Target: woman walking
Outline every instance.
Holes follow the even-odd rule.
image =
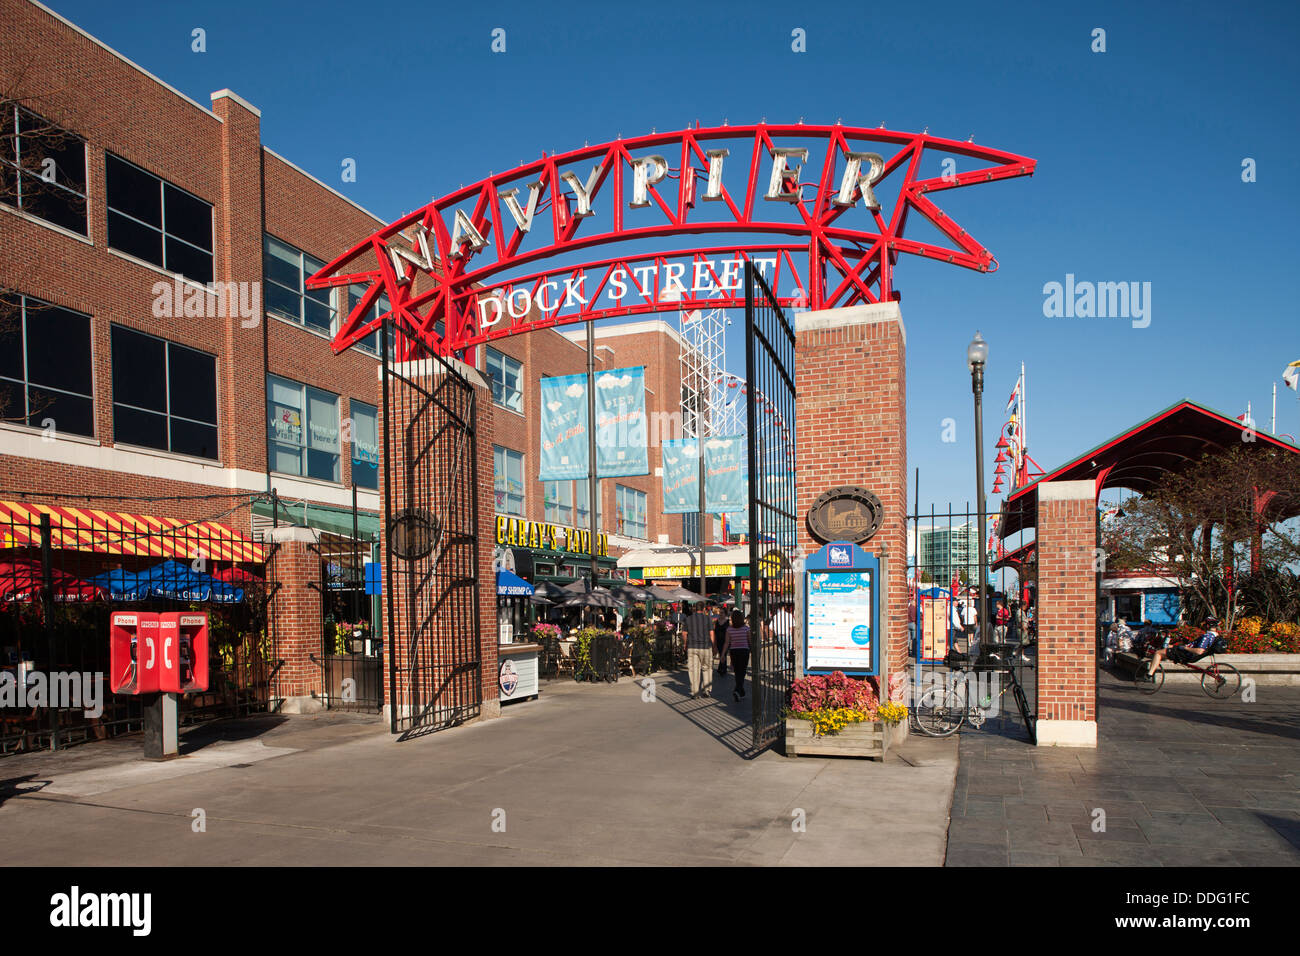
[[[750,655],[750,629],[746,626],[743,613],[738,609],[731,612],[731,626],[727,628],[725,641],[721,653],[725,659],[728,653],[735,678],[735,686],[733,690],[733,701],[740,701],[745,697],[744,678]]]

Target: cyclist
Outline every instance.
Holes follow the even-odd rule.
[[[1188,664],[1210,653],[1219,636],[1216,627],[1219,622],[1216,617],[1208,617],[1204,623],[1205,631],[1200,638],[1185,645],[1175,646],[1166,650],[1162,648],[1155,651],[1147,671],[1147,677],[1151,677],[1159,667],[1162,659],[1166,656],[1175,663]]]

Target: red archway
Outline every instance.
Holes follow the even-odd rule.
[[[459,189],[382,228],[335,259],[307,281],[311,289],[358,284],[367,287],[333,338],[339,352],[374,332],[389,312],[408,332],[443,356],[502,337],[558,325],[674,309],[744,306],[743,265],[749,259],[764,273],[782,306],[818,309],[897,299],[891,274],[900,254],[924,256],[983,272],[996,270],[996,259],[930,199],[933,192],[1033,174],[1034,159],[928,135],[847,126],[761,125],[686,130],[622,140],[542,158]],[[655,251],[636,248],[615,257],[584,259],[579,253],[599,245],[656,240]],[[933,225],[948,244],[903,237],[912,210]],[[665,241],[704,234],[735,241],[667,249]],[[926,153],[943,157],[940,175],[920,177]],[[810,159],[815,149],[822,150],[820,165]],[[881,202],[888,188],[893,204]]]

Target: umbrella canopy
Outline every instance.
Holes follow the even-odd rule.
[[[553,601],[548,599],[535,590],[533,594],[530,595],[528,599],[532,604],[543,605],[550,605],[554,603]]]
[[[649,594],[651,599],[661,602],[672,603],[679,601],[681,599],[675,596],[671,590],[659,588],[654,586],[648,586],[645,590]]]
[[[18,560],[0,562],[0,602],[17,601],[25,602],[39,600],[43,580],[42,565],[33,561]],[[107,597],[104,589],[58,569],[51,568],[54,601],[62,603],[90,601]]]
[[[674,600],[679,601],[695,602],[705,600],[702,596],[697,593],[683,587],[671,588],[669,592],[674,595]]]
[[[244,586],[265,586],[265,581],[263,577],[245,569],[236,567],[232,567],[213,572],[211,576],[216,580],[229,584]]]
[[[551,582],[543,582],[534,586],[534,598],[539,596],[553,603],[570,597],[571,593],[566,591],[565,589]]]
[[[612,608],[620,607],[623,603],[609,591],[603,588],[597,588],[587,593],[572,594],[562,602],[563,606],[572,607],[589,607]]]
[[[611,593],[628,603],[635,603],[648,601],[654,599],[649,591],[644,588],[629,584],[619,584],[610,589]]]
[[[194,571],[190,565],[172,559],[138,572],[116,569],[96,576],[89,582],[106,590],[115,601],[137,601],[152,597],[227,604],[241,602],[244,597],[243,589],[221,581],[203,572]]]

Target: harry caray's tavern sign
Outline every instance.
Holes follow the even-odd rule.
[[[818,497],[808,511],[807,517],[809,529],[815,538],[824,544],[832,542],[848,542],[860,545],[869,540],[878,530],[883,518],[883,507],[878,497],[868,489],[857,486],[841,486],[829,490]]]
[[[842,126],[771,125],[765,124],[659,133],[547,156],[463,188],[417,209],[359,242],[307,280],[309,289],[361,285],[366,289],[342,323],[332,345],[338,352],[367,337],[390,315],[415,339],[444,355],[461,354],[481,343],[541,328],[605,318],[693,308],[738,308],[744,305],[743,264],[751,260],[783,306],[819,309],[897,299],[892,273],[900,254],[918,255],[985,272],[996,270],[996,258],[934,203],[936,192],[1033,174],[1034,159],[931,135]],[[904,237],[913,213],[928,221],[940,235],[933,242]],[[622,255],[583,260],[582,251],[602,245],[623,245]]]

